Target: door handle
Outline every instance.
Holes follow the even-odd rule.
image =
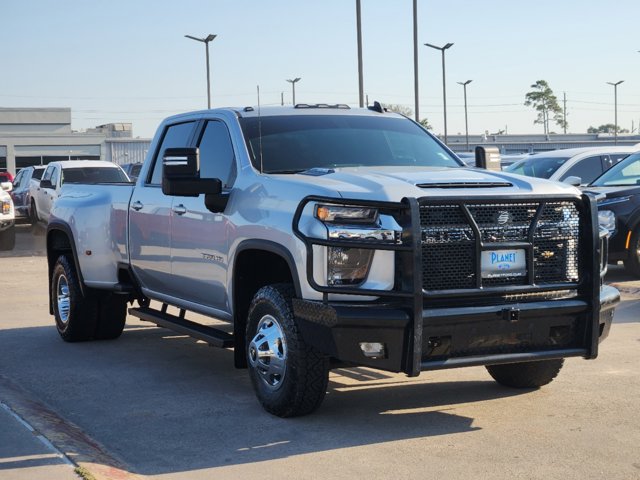
[[[173,207],[172,211],[178,215],[184,215],[187,211],[186,207],[184,205],[180,204],[178,205]]]
[[[139,201],[135,201],[135,202],[131,204],[131,208],[137,211],[141,210],[142,209],[144,205]]]

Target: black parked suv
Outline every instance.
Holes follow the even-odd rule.
[[[612,233],[609,243],[609,260],[613,263],[623,260],[626,270],[640,278],[640,152],[630,155],[592,182],[585,190],[598,194],[602,197],[598,202],[598,207],[600,224],[608,228]]]

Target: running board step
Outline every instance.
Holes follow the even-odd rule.
[[[138,308],[129,308],[129,314],[142,320],[154,323],[160,326],[192,337],[206,342],[213,346],[224,348],[230,348],[234,346],[233,336],[228,333],[218,329],[200,324],[163,312],[149,308],[140,307]]]

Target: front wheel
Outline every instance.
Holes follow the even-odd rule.
[[[293,315],[291,301],[294,293],[291,285],[273,285],[261,288],[254,296],[249,309],[247,324],[247,353],[250,376],[254,390],[263,408],[274,415],[281,417],[291,417],[304,415],[312,412],[318,408],[322,402],[327,389],[329,368],[329,358],[304,342]]]
[[[545,360],[515,363],[493,365],[485,366],[489,373],[497,382],[505,386],[516,388],[538,388],[548,384],[557,376],[563,365],[565,359],[556,359],[552,360]]]
[[[632,234],[630,240],[627,259],[624,262],[625,269],[631,274],[635,276],[640,278],[640,229],[636,229]]]
[[[0,250],[5,251],[13,250],[15,246],[15,241],[16,235],[15,226],[12,226],[7,229],[3,231],[0,231]]]

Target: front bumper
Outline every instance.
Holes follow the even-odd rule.
[[[6,219],[0,219],[0,231],[8,230],[9,229],[14,226],[15,222],[15,221],[12,217],[10,220]]]
[[[519,198],[450,197],[406,198],[399,203],[307,197],[300,203],[293,222],[294,232],[307,246],[307,281],[311,288],[323,294],[323,300],[293,300],[293,310],[306,342],[339,361],[417,376],[423,370],[581,356],[587,359],[596,358],[599,344],[608,334],[619,292],[610,286],[601,286],[607,260],[607,236],[599,229],[595,199],[587,195],[586,196],[533,197],[524,202]],[[398,243],[388,243],[363,240],[320,238],[303,233],[298,226],[306,205],[311,202],[328,202],[371,207],[394,217],[403,230]],[[394,251],[396,275],[393,290],[385,290],[352,286],[330,286],[318,284],[315,279],[313,251],[316,246]],[[526,251],[526,276],[500,283],[482,275],[482,251],[508,248]],[[492,226],[491,214],[502,213],[501,208],[516,217],[535,210],[534,218],[515,230]],[[430,254],[435,246],[469,240],[473,240],[471,250],[449,249],[446,256]],[[332,294],[374,297],[379,301],[338,302]],[[473,259],[463,268],[460,262],[437,263],[449,259]],[[455,217],[455,225],[467,224],[469,229],[448,228]],[[562,256],[576,245],[580,247],[570,256]],[[560,263],[544,263],[557,255]],[[480,220],[490,204],[489,217]]]
[[[420,350],[420,370],[428,370],[580,356],[594,359],[597,355],[597,344],[608,336],[615,307],[620,298],[619,292],[611,286],[603,286],[600,291],[598,315],[594,315],[588,303],[577,298],[551,300],[503,305],[434,308],[422,309],[422,338],[415,338],[411,310],[380,304],[326,304],[318,301],[294,300],[294,313],[305,341],[324,353],[343,362],[372,367],[378,369],[416,375],[413,358],[416,350]],[[360,346],[364,341],[384,344],[384,354],[377,358],[367,357]]]

